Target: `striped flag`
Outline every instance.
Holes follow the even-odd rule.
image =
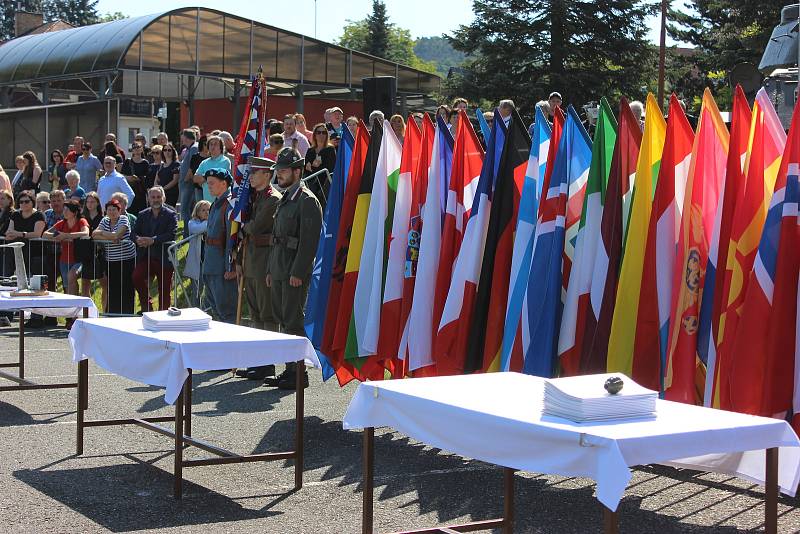
[[[759,415],[783,417],[786,412],[799,404],[795,395],[797,371],[796,358],[798,269],[800,261],[800,236],[798,232],[798,212],[800,168],[800,106],[795,106],[789,133],[765,221],[742,312],[742,317],[737,331],[730,378],[730,392],[733,410]]]
[[[595,257],[590,288],[590,306],[586,316],[584,341],[580,367],[581,373],[593,373],[602,372],[606,369],[607,353],[617,291],[617,286],[627,219],[626,215],[633,185],[642,137],[641,129],[626,99],[622,98],[620,105],[618,132],[604,199],[600,232],[600,238]]]
[[[458,361],[463,368],[467,345],[468,333],[471,327],[485,247],[494,190],[501,156],[506,134],[506,127],[497,110],[495,110],[495,119],[487,141],[487,149],[483,162],[471,212],[465,226],[463,242],[468,244],[457,257],[453,270],[453,275],[439,326],[434,348],[438,358],[446,358],[452,361]]]
[[[670,313],[672,298],[673,273],[675,269],[675,253],[694,139],[694,133],[676,96],[673,94],[670,99],[665,142],[648,230],[640,295],[640,301],[636,326],[632,372],[632,378],[645,387],[658,391],[663,389],[662,381],[665,365]]]
[[[639,297],[644,263],[644,255],[651,212],[653,195],[657,180],[665,138],[666,123],[653,95],[648,93],[646,108],[645,125],[638,159],[629,219],[624,246],[608,349],[607,368],[608,372],[622,372],[630,377],[632,370],[635,326],[638,314]]]
[[[736,208],[742,205],[746,184],[743,167],[748,151],[748,140],[752,113],[741,86],[737,85],[734,95],[729,148],[726,168],[725,185],[718,210],[706,274],[706,280],[701,307],[698,337],[698,355],[706,366],[706,379],[704,391],[704,406],[719,407],[718,383],[716,379],[717,371],[717,346],[719,342],[719,330],[721,313],[727,301],[724,291],[726,282],[729,251],[735,250],[735,245],[730,247]]]
[[[766,91],[759,91],[754,102],[748,145],[748,152],[744,171],[746,178],[745,190],[735,214],[729,247],[724,290],[726,301],[722,310],[719,329],[718,362],[716,374],[720,408],[733,410],[731,385],[729,381],[738,332],[744,325],[740,326],[746,295],[750,291],[751,277],[771,198],[786,143],[785,133]]]
[[[536,227],[535,238],[528,288],[530,346],[524,357],[523,371],[528,374],[547,377],[554,376],[560,320],[562,309],[562,262],[565,251],[565,227],[570,191],[584,191],[591,163],[592,152],[591,141],[573,107],[569,106],[566,119],[555,157],[551,179],[543,193],[540,220]]]
[[[603,98],[600,105],[599,115],[592,147],[591,161],[579,228],[575,242],[575,254],[573,267],[570,272],[564,271],[564,277],[569,276],[559,336],[558,352],[562,375],[579,375],[581,354],[584,343],[586,316],[588,312],[592,278],[598,245],[601,240],[601,226],[603,215],[603,200],[606,191],[617,134],[617,123],[607,101]]]
[[[531,140],[518,112],[514,109],[499,164],[491,208],[472,322],[467,335],[465,372],[473,372],[481,369],[494,371],[499,370],[501,348],[511,265],[514,226],[531,145]]]
[[[428,189],[428,177],[432,154],[433,143],[436,135],[435,127],[427,112],[424,116],[421,134],[421,151],[416,167],[416,171],[412,170],[412,196],[407,234],[407,239],[400,320],[398,326],[401,330],[400,344],[397,350],[397,356],[404,362],[404,367],[408,370],[408,328],[410,323],[409,318],[413,302],[420,247],[420,239],[422,231],[422,219],[421,215]]]
[[[416,184],[414,178],[422,151],[422,133],[415,120],[409,118],[403,144],[390,238],[386,271],[377,354],[384,360],[393,360],[397,358],[402,328],[401,315],[408,245],[409,224]]]
[[[458,284],[453,278],[453,270],[461,247],[464,229],[470,216],[477,189],[484,157],[484,153],[465,111],[460,111],[454,146],[452,172],[447,193],[446,211],[444,217],[433,305],[432,323],[435,327],[434,333],[438,333],[444,307],[452,281]],[[445,357],[437,352],[434,356],[437,375],[461,374],[463,370],[463,361]]]
[[[344,360],[344,346],[336,345],[337,320],[339,315],[351,234],[363,170],[370,141],[370,135],[364,123],[360,122],[356,133],[354,146],[346,181],[332,267],[331,272],[331,281],[325,318],[321,349],[324,354],[328,355],[336,369],[337,377],[342,385],[353,379],[352,374],[347,371]]]
[[[686,189],[673,278],[673,300],[671,308],[666,371],[664,381],[665,399],[693,404],[697,398],[696,378],[697,368],[697,332],[707,264],[720,192],[723,187],[728,152],[729,134],[710,91],[706,87],[693,149]]]
[[[323,224],[316,254],[306,307],[305,322],[306,333],[317,351],[323,365],[323,379],[326,380],[334,374],[334,369],[331,365],[327,356],[321,350],[323,338],[323,327],[328,305],[336,245],[347,177],[353,152],[355,140],[348,128],[343,128],[341,141],[337,150],[337,156],[325,210]]]
[[[377,353],[383,297],[385,267],[388,256],[388,241],[393,219],[400,169],[402,147],[389,122],[384,120],[382,138],[376,165],[365,226],[365,231],[353,308],[352,334],[356,334],[354,341],[357,357],[363,358]]]
[[[538,215],[541,192],[548,163],[548,155],[551,144],[551,128],[538,105],[535,112],[534,132],[521,197],[514,240],[508,298],[504,329],[500,368],[501,372],[511,370],[512,352],[514,361],[520,365],[515,365],[515,370],[520,370],[523,359],[524,350],[521,337],[521,318],[526,301],[527,287],[533,253],[534,235]],[[563,123],[563,113],[558,113],[559,129]]]
[[[235,144],[233,177],[234,184],[229,202],[231,206],[230,218],[237,223],[242,223],[248,221],[250,183],[249,172],[249,156],[263,156],[266,143],[267,135],[265,131],[266,125],[266,80],[262,76],[258,76],[253,79],[245,112]],[[231,234],[235,234],[237,225],[232,225]]]
[[[436,132],[432,150],[425,202],[421,214],[423,223],[413,300],[409,318],[407,342],[409,356],[408,369],[414,371],[434,364],[432,353],[433,334],[436,328],[433,322],[433,306],[435,291],[436,273],[439,266],[442,232],[442,222],[446,197],[452,165],[454,140],[441,117],[437,117]]]

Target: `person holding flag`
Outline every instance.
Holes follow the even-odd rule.
[[[284,191],[282,197],[277,203],[272,238],[273,246],[269,256],[266,278],[266,285],[271,288],[271,300],[273,313],[281,332],[305,337],[304,318],[304,308],[322,223],[322,211],[319,201],[301,180],[304,160],[297,150],[287,147],[280,152],[272,169],[277,176],[277,183]],[[289,362],[281,376],[265,379],[265,385],[288,390],[295,389],[295,362]],[[308,386],[307,372],[304,379],[304,387]]]
[[[230,188],[234,178],[227,170],[212,169],[205,172],[204,177],[214,198],[208,217],[205,253],[202,266],[203,283],[207,289],[207,297],[212,310],[219,321],[234,324],[236,313],[236,302],[237,292],[236,273],[231,262],[232,252],[232,244],[229,238],[229,208]]]

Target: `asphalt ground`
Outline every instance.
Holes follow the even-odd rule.
[[[135,426],[87,428],[84,456],[75,457],[75,389],[0,392],[0,532],[27,533],[161,532],[234,533],[359,533],[361,512],[361,432],[343,431],[341,421],[356,384],[341,389],[334,381],[322,384],[320,372],[313,370],[306,396],[305,486],[293,493],[293,469],[290,461],[185,468],[184,498],[179,503],[172,498],[172,440]],[[379,533],[500,517],[502,509],[502,469],[422,445],[398,433],[377,429],[376,433],[375,526]],[[619,510],[622,533],[710,533],[757,532],[763,530],[763,489],[733,477],[655,466],[637,468]],[[294,393],[265,388],[256,383],[217,372],[199,372],[194,375],[193,435],[240,453],[286,450],[293,445]],[[595,498],[592,480],[520,472],[516,478],[516,533],[601,533],[602,508]],[[120,378],[90,364],[89,418],[173,415],[163,400],[163,390]],[[27,377],[43,383],[74,381],[76,373],[64,328],[29,332],[26,336]],[[798,500],[781,495],[779,502],[779,532],[800,532]],[[16,359],[17,325],[0,330],[0,362]],[[202,455],[190,447],[187,458]]]

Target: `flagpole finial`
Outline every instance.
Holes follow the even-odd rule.
[[[263,65],[260,65],[257,71],[257,79],[261,80],[264,78],[263,73]]]

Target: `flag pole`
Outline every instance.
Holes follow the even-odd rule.
[[[660,40],[659,54],[658,87],[658,104],[661,109],[664,109],[665,83],[665,66],[666,44],[666,23],[669,0],[661,0],[661,7]]]

